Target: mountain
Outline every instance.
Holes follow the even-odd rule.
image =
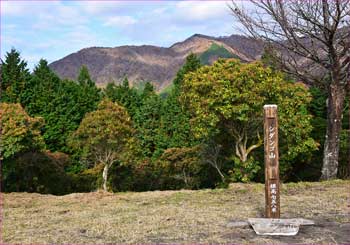
[[[123,46],[111,48],[103,47],[93,47],[80,50],[50,64],[50,66],[61,78],[76,79],[81,66],[86,65],[90,72],[91,76],[99,86],[103,86],[109,82],[121,82],[124,77],[127,76],[131,84],[135,86],[146,81],[150,81],[156,86],[157,90],[161,90],[170,85],[178,70],[182,66],[187,55],[194,53],[198,55],[203,64],[210,64],[219,58],[238,58],[244,62],[248,62],[259,58],[262,52],[262,45],[257,41],[243,36],[235,35],[224,37],[214,37],[198,34],[196,34],[181,42],[176,43],[167,48],[148,45],[136,46]]]

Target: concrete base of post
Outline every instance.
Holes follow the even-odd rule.
[[[229,228],[237,228],[244,229],[249,228],[249,229],[253,228],[253,229],[257,235],[272,236],[292,236],[297,235],[300,228],[300,226],[304,226],[315,225],[314,221],[307,219],[300,218],[288,219],[282,219],[260,218],[249,218],[248,221],[239,221],[233,220],[228,223],[226,227]]]
[[[301,225],[314,225],[315,223],[311,220],[304,219],[300,218],[290,219],[281,219],[261,218],[252,218],[248,219],[248,221],[253,228],[257,235],[266,235],[289,236],[293,236],[297,234]]]

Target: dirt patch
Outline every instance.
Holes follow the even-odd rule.
[[[329,181],[331,182],[286,184],[281,186],[281,214],[283,218],[304,218],[316,221],[316,226],[302,226],[297,236],[291,237],[285,237],[257,236],[252,229],[226,226],[230,221],[235,220],[245,221],[249,218],[264,217],[264,184],[233,184],[227,189],[204,190],[194,191],[161,191],[137,193],[107,193],[101,192],[72,194],[64,196],[43,195],[26,193],[15,193],[3,194],[4,202],[2,233],[3,243],[38,243],[42,244],[83,243],[95,244],[108,243],[175,243],[179,244],[200,243],[260,243],[291,243],[295,244],[324,243],[350,243],[350,214],[349,210],[350,196],[350,181]]]

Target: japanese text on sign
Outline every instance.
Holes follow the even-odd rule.
[[[271,212],[276,213],[277,211],[277,187],[276,183],[271,183],[270,186],[271,202]]]

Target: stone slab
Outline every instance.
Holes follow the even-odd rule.
[[[252,218],[248,219],[248,221],[251,225],[256,233],[256,234],[260,235],[264,235],[289,236],[293,236],[297,234],[299,230],[301,222],[299,219],[279,219],[259,218]]]

